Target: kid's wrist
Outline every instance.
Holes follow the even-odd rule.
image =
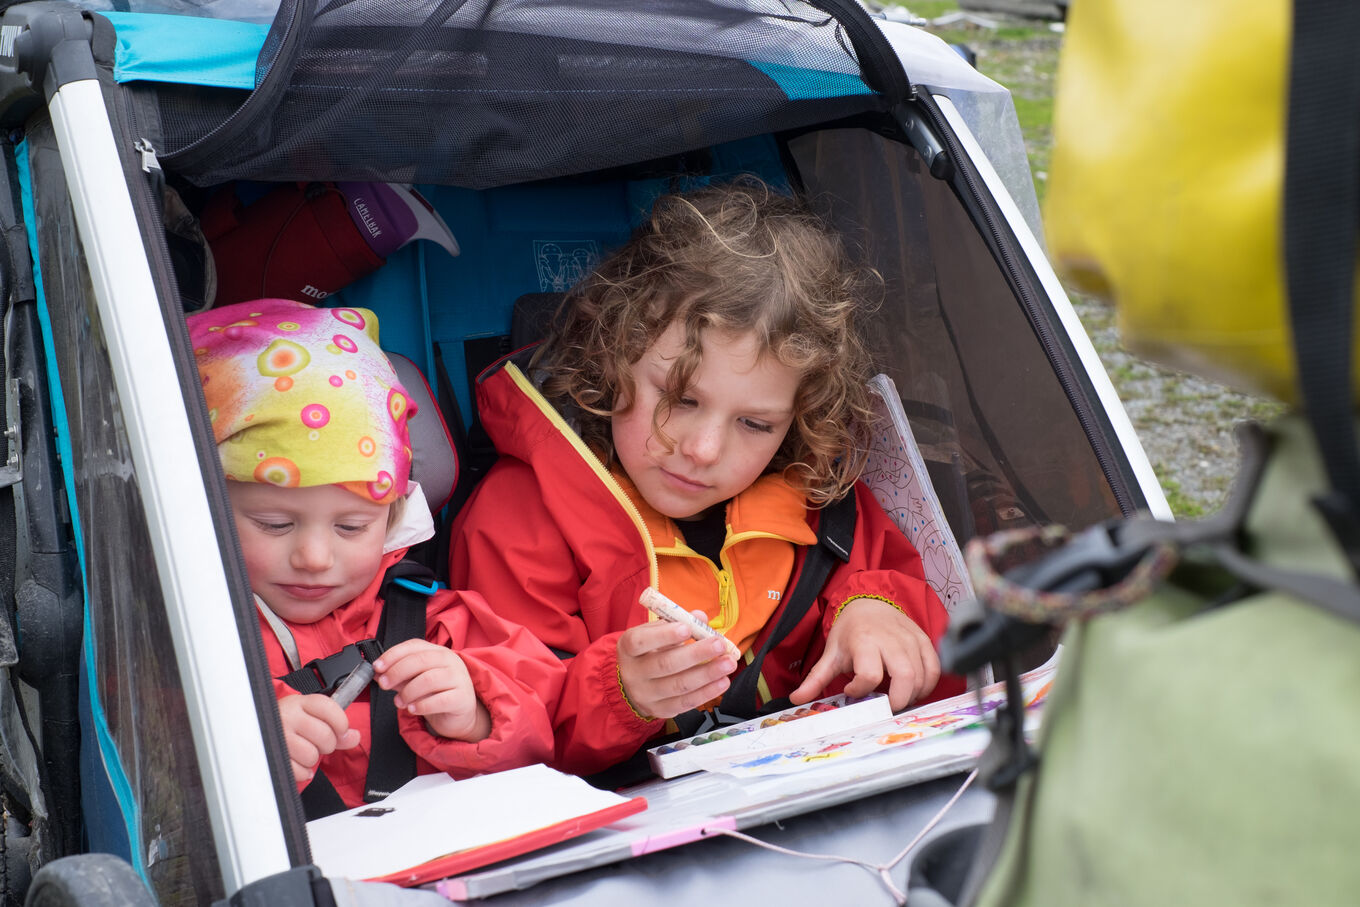
[[[843,611],[850,605],[858,601],[867,600],[882,602],[910,619],[905,610],[896,602],[884,596],[873,594],[856,594],[845,599],[834,609],[832,624],[839,620]]]
[[[441,720],[438,725],[427,717],[424,722],[425,728],[431,735],[445,739],[469,743],[477,743],[490,737],[493,725],[489,710],[478,698],[474,703],[473,714],[465,721],[452,720],[447,725]]]
[[[616,664],[615,677],[617,689],[621,700],[637,720],[647,724],[653,723],[661,719],[647,715],[635,705],[629,696],[622,677],[621,667]]]
[[[473,726],[470,735],[463,738],[466,742],[477,743],[490,737],[493,727],[490,713],[486,706],[479,699],[474,701],[475,707],[473,719]]]

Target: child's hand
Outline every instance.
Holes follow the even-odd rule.
[[[886,674],[891,678],[888,692],[891,708],[896,712],[934,689],[939,679],[940,669],[938,656],[931,641],[924,631],[897,608],[877,599],[859,598],[847,603],[829,633],[824,654],[807,674],[803,682],[789,697],[792,703],[801,704],[816,699],[831,680],[844,673],[853,673],[853,678],[843,689],[851,698],[866,695],[877,689]]]
[[[475,742],[485,739],[492,733],[489,712],[478,699],[465,663],[452,649],[420,639],[408,639],[385,651],[374,663],[376,681],[382,689],[396,691],[395,706],[413,715],[422,716],[434,733],[444,738]]]
[[[360,742],[360,732],[350,728],[344,710],[328,696],[320,694],[286,696],[277,701],[295,781],[302,783],[311,781],[321,757],[334,751],[351,748]]]
[[[617,648],[619,675],[629,702],[637,713],[654,718],[670,718],[715,699],[730,686],[727,677],[736,667],[735,661],[727,654],[721,637],[691,642],[689,629],[682,624],[668,621],[653,621],[630,628],[619,637]]]

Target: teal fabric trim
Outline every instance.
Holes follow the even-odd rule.
[[[102,761],[111,787],[122,808],[128,836],[131,863],[139,875],[150,884],[141,844],[141,812],[111,733],[94,678],[99,677],[94,649],[88,588],[82,581],[82,592],[84,605],[82,650],[92,716]],[[55,348],[49,311],[43,286],[36,230],[32,226],[38,223],[35,208],[25,139],[15,146],[16,167],[19,180],[23,213],[31,255],[37,307],[44,346],[54,431],[62,464],[75,463],[69,436],[69,421],[57,366],[51,352]],[[69,469],[64,469],[63,476],[81,575],[86,576],[86,556],[81,523],[73,477]]]
[[[253,90],[255,86],[256,63],[269,29],[269,25],[184,16],[146,13],[104,12],[104,16],[112,22],[117,33],[114,73],[117,82],[149,81]]]
[[[776,64],[750,61],[750,64],[775,82],[790,100],[804,100],[874,94],[858,75],[807,69]]]

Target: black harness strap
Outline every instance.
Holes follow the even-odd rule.
[[[376,638],[370,638],[348,645],[332,655],[315,659],[278,679],[304,694],[322,693],[329,694],[363,661],[372,662],[384,649]]]
[[[431,569],[416,561],[405,558],[388,569],[378,593],[384,607],[377,638],[353,643],[333,655],[314,660],[280,679],[303,693],[330,693],[362,659],[371,661],[387,649],[406,639],[424,638],[426,623],[426,602],[437,588]],[[398,713],[394,703],[395,693],[370,684],[370,732],[371,748],[364,798],[367,803],[381,799],[416,776],[415,756],[399,733]],[[343,811],[347,807],[323,772],[318,772],[301,794],[305,816],[309,820]]]
[[[1346,553],[1354,572],[1360,577],[1360,449],[1357,445],[1351,389],[1355,266],[1360,205],[1360,71],[1353,56],[1360,31],[1360,6],[1350,0],[1295,0],[1289,78],[1288,119],[1283,205],[1285,275],[1300,394],[1331,484],[1331,491],[1314,501]]]
[[[302,790],[300,795],[305,817],[308,821],[341,812],[348,808],[325,774],[318,771],[306,788]]]
[[[787,698],[782,698],[760,705],[758,701],[758,689],[763,663],[770,651],[787,637],[801,621],[816,600],[835,566],[848,561],[853,544],[857,511],[854,491],[822,509],[817,530],[817,543],[807,549],[802,568],[775,626],[753,658],[736,677],[716,709],[709,711],[691,710],[674,718],[680,736],[690,736],[720,725],[735,723],[755,717],[760,713],[777,711],[788,706]]]
[[[382,690],[372,683],[370,693],[370,712],[371,748],[365,795],[366,802],[382,799],[416,776],[415,756],[399,733],[397,709],[394,704],[395,692]],[[378,632],[379,639],[385,650],[407,639],[424,638],[426,626],[426,603],[436,589],[432,571],[424,565],[408,559],[390,567],[379,590],[385,606]]]

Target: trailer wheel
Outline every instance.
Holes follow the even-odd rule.
[[[25,902],[25,907],[126,907],[153,907],[155,900],[142,880],[128,862],[109,854],[94,853],[65,857],[46,864],[35,874]]]
[[[0,903],[7,907],[22,907],[31,882],[32,875],[29,860],[36,842],[28,827],[12,814],[7,801],[4,805],[4,815],[0,817]]]

